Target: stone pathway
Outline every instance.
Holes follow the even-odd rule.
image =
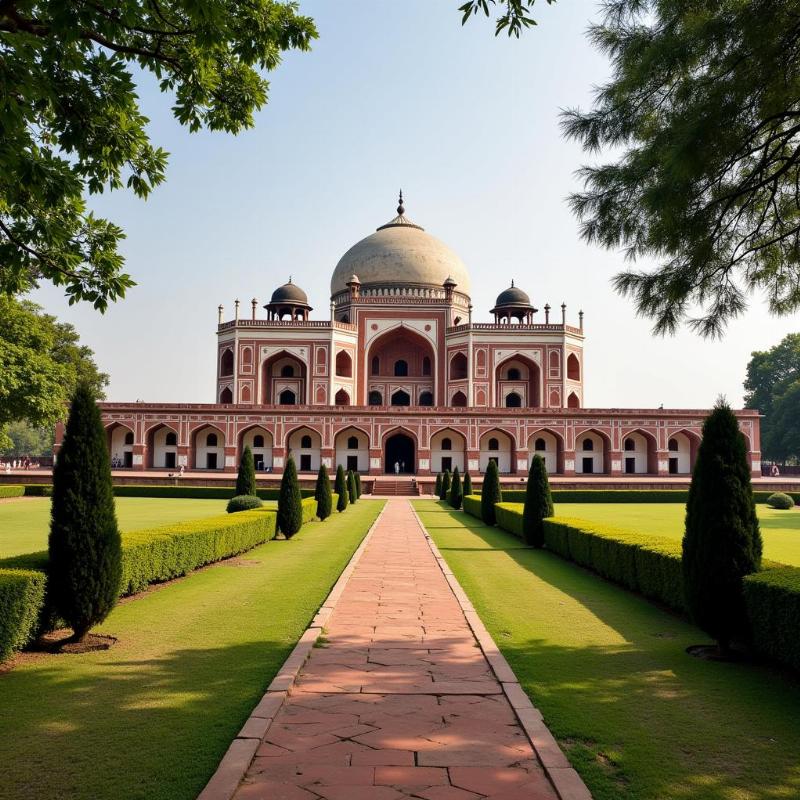
[[[264,737],[235,796],[236,800],[392,800],[411,797],[426,800],[517,800],[556,800],[568,797],[588,797],[588,793],[556,793],[511,704],[479,645],[407,499],[392,499],[386,507],[331,616],[321,646],[314,648]],[[558,751],[562,773],[577,777]]]

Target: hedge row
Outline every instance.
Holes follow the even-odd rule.
[[[688,500],[688,490],[652,489],[633,490],[595,489],[578,490],[560,489],[552,489],[553,503],[678,503],[685,504]],[[509,489],[503,488],[503,501],[523,503],[525,498],[525,489]],[[772,493],[771,491],[754,491],[754,498],[756,503],[766,503],[767,499]],[[800,492],[787,492],[796,502],[800,502]]]
[[[680,542],[662,537],[644,535],[590,523],[584,520],[554,517],[544,520],[545,544],[549,550],[625,587],[663,604],[682,614],[687,612],[684,597]],[[757,652],[796,670],[800,669],[800,568],[765,562],[763,571],[744,578],[744,592],[752,645]],[[522,504],[504,502],[496,505],[497,525],[522,539]]]
[[[0,484],[0,498],[7,498],[20,497],[25,494],[25,486],[21,485],[4,485]]]
[[[234,495],[235,487],[203,486],[114,485],[114,494],[118,497],[182,498],[189,499],[229,499]],[[52,486],[44,484],[28,484],[23,487],[25,496],[52,496]],[[262,500],[278,500],[279,488],[258,488],[257,493]],[[301,488],[301,493],[303,497],[313,496],[314,490]]]
[[[9,657],[13,651],[18,650],[30,641],[37,629],[40,613],[44,605],[46,580],[43,572],[35,570],[10,570],[0,569],[0,662]]]
[[[747,576],[744,581],[744,592],[753,643],[756,649],[770,658],[800,671],[800,585],[800,568],[784,566]]]
[[[463,496],[462,505],[465,512],[481,520],[481,499],[480,495],[476,495]]]
[[[273,538],[276,532],[276,512],[272,510],[258,510],[173,524],[157,528],[123,533],[123,570],[121,596],[143,590],[148,584],[173,579],[205,565],[239,554]],[[52,626],[55,617],[47,604],[45,588],[48,555],[47,551],[0,559],[0,661],[8,657],[11,651],[22,648],[38,632]]]

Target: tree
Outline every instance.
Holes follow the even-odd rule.
[[[800,457],[800,378],[790,384],[783,393],[776,398],[773,407],[773,413],[767,430],[766,443],[766,451],[769,456],[784,463],[788,460],[797,461]]]
[[[745,407],[759,410],[764,416],[761,422],[761,450],[765,459],[785,462],[789,458],[800,458],[800,447],[791,444],[793,416],[800,415],[800,406],[792,405],[792,397],[797,396],[789,390],[800,378],[800,333],[788,334],[779,344],[766,351],[754,351],[748,364],[745,382]],[[780,414],[778,410],[779,399],[784,398],[781,403]]]
[[[463,496],[470,496],[473,492],[471,476],[468,472],[465,472],[463,484]]]
[[[719,651],[724,655],[732,638],[744,630],[746,622],[746,611],[743,598],[742,577],[760,569],[762,544],[752,491],[746,444],[735,416],[727,404],[720,399],[704,422],[702,440],[699,446],[689,493],[683,544],[683,574],[687,605],[694,621],[718,642]]]
[[[347,481],[348,499],[351,504],[357,502],[357,491],[356,487],[355,478],[353,472],[349,470],[347,474]]]
[[[164,178],[167,153],[149,142],[146,119],[139,110],[134,71],[154,75],[162,92],[174,93],[173,114],[190,132],[205,128],[235,133],[253,125],[254,113],[266,103],[268,83],[259,71],[276,69],[284,52],[295,49],[306,51],[317,34],[311,19],[298,14],[297,3],[272,0],[197,0],[193,3],[177,0],[62,3],[58,0],[3,0],[0,4],[0,60],[6,97],[0,158],[0,292],[15,294],[27,291],[45,280],[64,287],[71,302],[86,300],[102,311],[133,284],[117,246],[124,235],[118,226],[87,211],[86,195],[126,187],[144,199]]]
[[[13,422],[25,422],[29,427],[51,429],[63,413],[80,382],[88,385],[98,399],[102,399],[108,376],[99,371],[89,347],[81,346],[73,325],[58,322],[53,316],[43,313],[39,306],[27,300],[18,300],[0,294],[0,416],[0,447],[7,448],[13,446],[6,429]]]
[[[451,476],[449,470],[445,470],[443,474],[442,479],[441,488],[439,498],[442,501],[446,501],[449,493],[451,481]]]
[[[356,495],[357,499],[360,499],[362,492],[362,487],[360,475],[358,472],[353,472],[356,485]]]
[[[436,475],[435,493],[437,497],[441,497],[442,489],[442,482],[443,476],[441,472]]]
[[[462,25],[466,23],[471,17],[483,12],[484,16],[489,17],[491,9],[498,7],[502,9],[496,19],[495,36],[505,31],[509,37],[513,36],[518,38],[523,29],[531,27],[537,24],[528,12],[535,4],[536,0],[469,0],[458,8],[462,13]],[[552,4],[557,0],[545,0],[548,4]]]
[[[463,498],[460,475],[459,474],[458,467],[456,466],[453,473],[453,476],[449,492],[448,502],[452,508],[457,509],[461,507]]]
[[[482,486],[481,499],[481,517],[483,522],[488,525],[492,526],[496,524],[496,517],[495,504],[502,501],[502,495],[499,478],[499,474],[496,461],[493,459],[489,459]]]
[[[331,515],[332,509],[332,496],[331,487],[326,465],[322,463],[319,469],[315,491],[315,498],[317,501],[317,516],[322,522]]]
[[[53,473],[53,491],[49,542],[48,589],[55,611],[74,631],[73,641],[83,642],[91,627],[103,621],[116,604],[120,590],[122,575],[122,556],[121,539],[116,518],[110,465],[105,432],[93,393],[87,385],[79,385],[73,398],[66,426],[65,435]]]
[[[0,455],[49,455],[52,451],[54,440],[54,431],[52,427],[34,427],[24,421],[10,422],[5,431],[9,443],[7,447],[0,446]]]
[[[299,485],[296,467],[293,457],[289,456],[281,480],[278,502],[277,523],[279,529],[287,539],[291,537],[299,531],[302,525],[302,496]]]
[[[242,452],[237,478],[235,496],[241,496],[246,495],[257,496],[257,489],[253,454],[248,444]]]
[[[540,549],[544,544],[544,532],[543,519],[553,516],[554,511],[548,476],[545,463],[541,456],[535,454],[530,465],[523,512],[523,534],[525,542]]]
[[[337,495],[337,511],[342,512],[348,507],[348,492],[344,469],[340,463],[337,468],[335,483],[335,492]]]
[[[615,276],[616,289],[634,300],[638,314],[653,319],[655,332],[672,333],[684,320],[701,335],[716,336],[744,309],[749,292],[766,295],[771,313],[785,315],[800,307],[800,110],[796,87],[800,77],[800,61],[795,55],[800,42],[796,3],[782,0],[766,4],[758,2],[657,2],[653,0],[618,0],[606,4],[602,23],[589,28],[590,41],[612,60],[612,79],[597,90],[591,111],[568,110],[561,119],[566,136],[578,140],[592,157],[607,147],[617,160],[581,169],[585,189],[569,199],[581,222],[583,238],[608,248],[624,248],[629,260],[654,257],[662,262],[654,271],[631,269]]]

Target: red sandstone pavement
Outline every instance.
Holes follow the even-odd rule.
[[[256,733],[255,755],[234,797],[238,800],[392,800],[405,797],[426,800],[518,800],[552,800],[590,797],[584,786],[568,764],[495,648],[492,662],[505,684],[499,683],[464,614],[465,596],[458,599],[440,566],[407,499],[393,499],[388,502],[327,623],[325,636],[311,652],[292,687],[288,693],[268,694],[262,704],[271,705],[260,717],[275,716],[263,735]],[[247,765],[250,753],[244,744],[238,769]],[[558,794],[548,776],[554,769],[562,789]],[[533,733],[534,748],[513,707]],[[250,721],[259,727],[258,713]]]

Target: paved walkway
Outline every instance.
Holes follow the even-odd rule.
[[[287,699],[268,730],[235,797],[239,800],[362,800],[392,800],[409,797],[430,800],[517,800],[556,800],[556,794],[508,700],[482,652],[407,500],[391,499],[326,625],[326,639],[312,651]]]

